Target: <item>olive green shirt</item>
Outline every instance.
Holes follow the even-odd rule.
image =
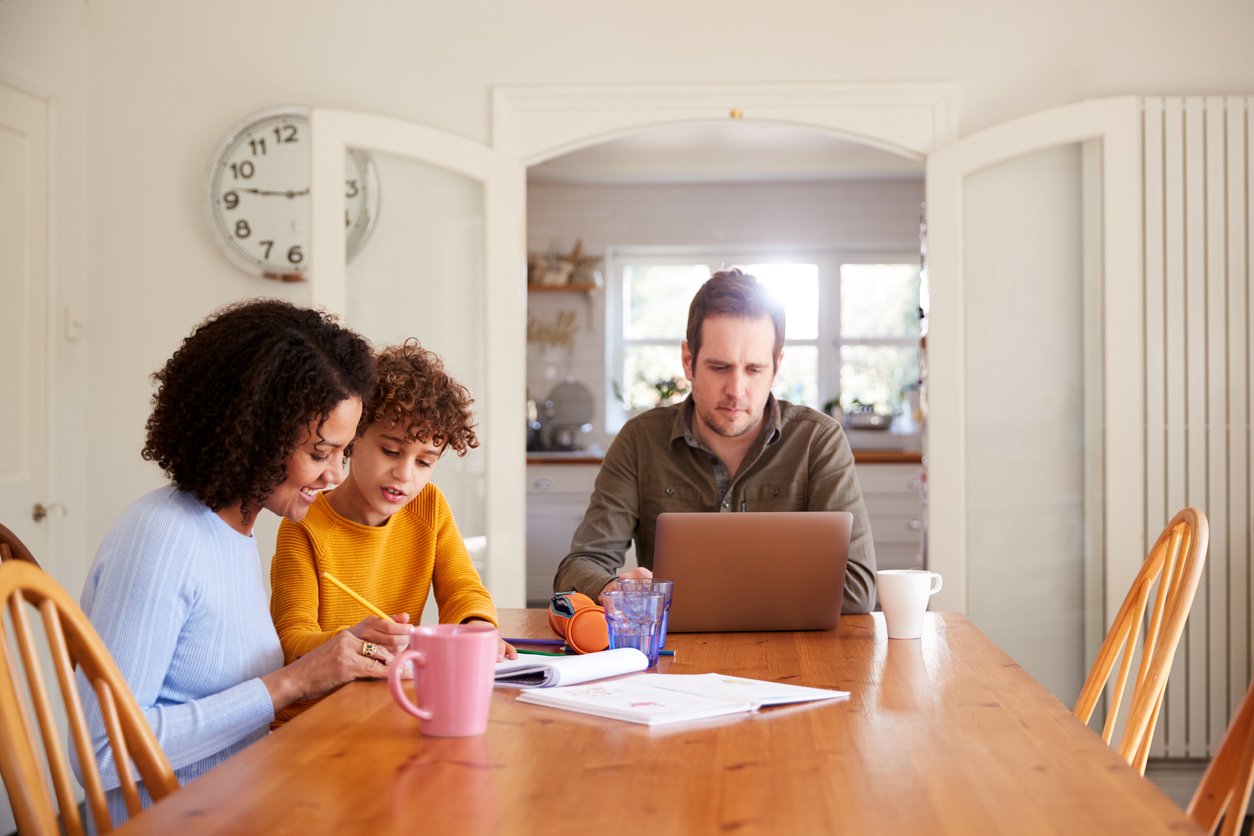
[[[691,431],[693,409],[690,398],[677,405],[656,408],[628,420],[605,455],[588,508],[573,537],[570,553],[560,562],[554,581],[555,591],[577,590],[594,598],[625,563],[625,553],[634,538],[638,565],[652,569],[657,515],[668,512],[839,510],[853,512],[853,522],[842,609],[846,613],[870,612],[874,606],[875,553],[868,518],[848,442],[838,421],[810,408],[775,399],[773,395],[767,401],[759,446],[749,451],[734,479],[720,460],[696,440]]]

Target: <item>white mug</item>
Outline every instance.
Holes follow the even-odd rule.
[[[876,571],[877,588],[880,605],[885,618],[889,639],[916,639],[921,638],[923,615],[927,609],[930,596],[942,589],[942,576],[925,570],[897,569]]]

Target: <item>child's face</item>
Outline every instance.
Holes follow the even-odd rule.
[[[354,443],[347,482],[336,493],[347,493],[340,500],[350,499],[345,508],[336,509],[356,522],[367,525],[381,525],[394,513],[411,501],[428,483],[444,449],[429,442],[408,440],[405,433],[393,427],[373,422]]]

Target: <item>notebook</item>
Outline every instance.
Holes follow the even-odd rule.
[[[838,624],[852,525],[851,512],[812,511],[808,512],[756,512],[663,513],[658,516],[652,572],[656,578],[675,580],[667,632],[718,632],[834,629]]]

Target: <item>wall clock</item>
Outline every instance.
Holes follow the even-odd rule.
[[[294,106],[279,106],[254,113],[233,128],[216,148],[208,181],[208,207],[215,236],[233,263],[247,272],[282,281],[303,281],[309,257],[309,195],[310,163],[309,108]],[[380,195],[376,168],[368,153],[352,149],[347,153],[345,188],[345,226],[348,259],[352,259],[367,240],[377,216]]]

